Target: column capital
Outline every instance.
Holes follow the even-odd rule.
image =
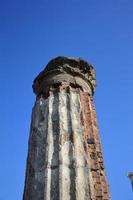
[[[36,77],[33,83],[33,89],[34,93],[38,96],[42,94],[45,94],[49,89],[52,86],[64,83],[75,87],[79,87],[86,91],[91,95],[93,95],[95,90],[96,84],[95,71],[92,65],[85,61],[79,58],[63,57],[59,56],[61,57],[55,57],[57,58],[51,60],[46,66],[44,70]]]

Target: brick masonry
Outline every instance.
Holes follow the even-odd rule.
[[[37,96],[37,98],[32,113],[32,118],[29,142],[27,163],[25,183],[23,198],[23,200],[109,200],[110,196],[104,167],[101,147],[96,116],[96,113],[93,101],[93,95],[95,88],[95,73],[93,67],[86,62],[80,59],[59,57],[54,59],[46,66],[45,70],[41,72],[35,80],[33,85],[33,89]]]

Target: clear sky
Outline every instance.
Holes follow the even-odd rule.
[[[49,60],[59,55],[76,57],[80,57],[87,60],[94,65],[97,75],[97,89],[94,97],[96,106],[105,164],[112,200],[133,200],[133,194],[130,183],[127,177],[128,172],[133,170],[133,0],[35,0],[0,0],[0,94],[0,152],[1,156],[0,163],[0,200],[21,200],[23,191],[29,132],[31,114],[31,110],[35,100],[35,96],[32,91],[32,82],[36,75],[42,70]]]

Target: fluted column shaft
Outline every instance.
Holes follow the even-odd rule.
[[[47,93],[42,92],[38,94],[32,113],[32,117],[27,163],[25,184],[23,200],[106,200],[110,200],[103,163],[103,160],[99,136],[95,109],[94,107],[92,94],[85,88],[79,85],[69,83],[66,81],[59,84],[53,84],[47,89]]]

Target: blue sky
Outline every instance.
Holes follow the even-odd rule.
[[[36,75],[42,70],[49,60],[59,55],[76,57],[80,57],[87,60],[94,65],[97,76],[97,89],[94,97],[95,101],[105,163],[112,200],[133,200],[133,194],[130,183],[127,177],[127,173],[133,170],[133,72],[133,0],[35,0],[4,0],[0,0],[0,89],[1,93],[0,100],[0,130],[1,135],[0,146],[1,157],[0,166],[0,200],[18,200],[22,199],[27,152],[27,148],[31,115],[31,110],[35,100],[35,96],[32,91],[32,82]]]

